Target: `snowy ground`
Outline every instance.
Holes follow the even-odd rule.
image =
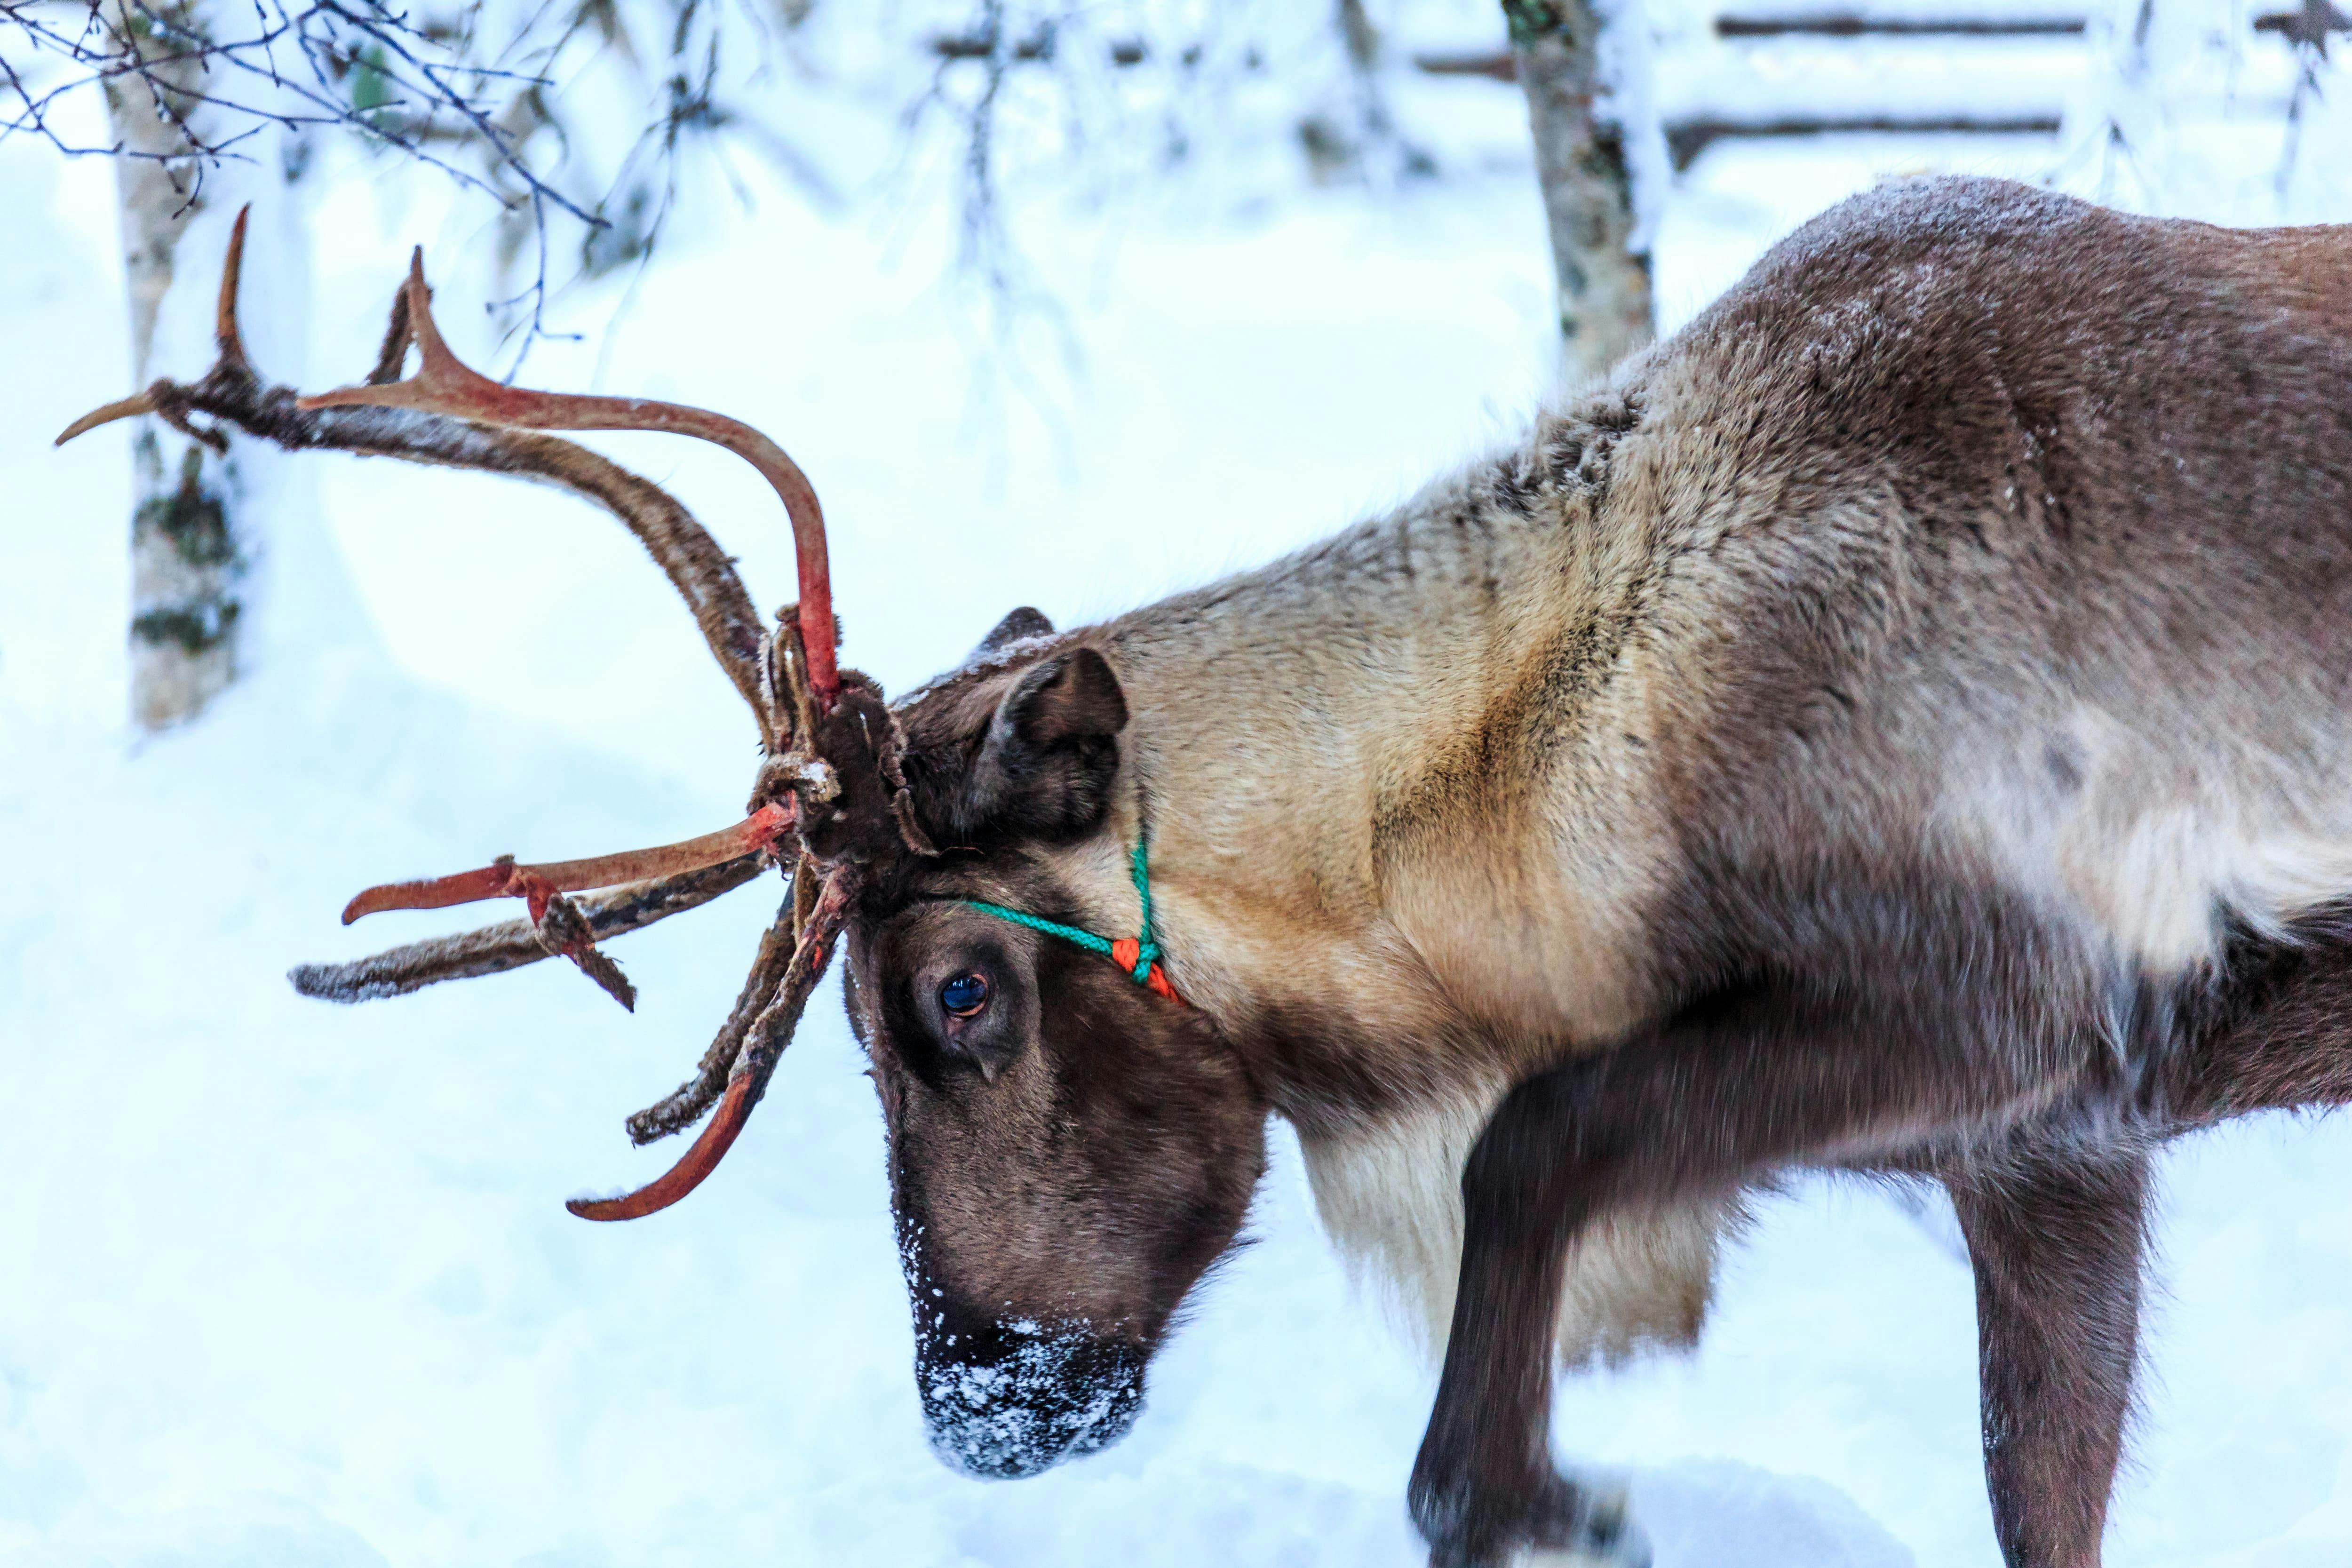
[[[677,1082],[725,1009],[767,910],[756,891],[618,945],[645,997],[631,1018],[558,965],[350,1012],[298,1000],[282,972],[458,921],[333,923],[349,891],[388,876],[674,838],[730,817],[752,763],[747,727],[663,585],[609,522],[495,480],[318,459],[322,518],[361,606],[343,638],[262,674],[189,731],[133,745],[121,728],[123,466],[116,433],[52,455],[48,433],[124,387],[107,174],[0,144],[0,1563],[245,1568],[404,1564],[1377,1565],[1418,1563],[1401,1496],[1433,1379],[1348,1286],[1318,1235],[1294,1151],[1281,1148],[1244,1253],[1156,1366],[1147,1416],[1111,1453],[1012,1486],[950,1476],[923,1447],[871,1097],[835,1004],[820,1001],[737,1154],[688,1205],[633,1226],[583,1226],[558,1200],[647,1176],[672,1152],[630,1152],[618,1118]],[[1131,217],[1115,246],[1077,218],[1031,231],[1084,285],[1066,292],[1086,362],[997,421],[976,416],[963,328],[919,248],[869,215],[822,223],[777,197],[665,261],[613,343],[602,383],[739,411],[787,441],[825,492],[851,658],[897,689],[948,663],[1016,602],[1075,621],[1150,598],[1328,531],[1514,427],[1543,386],[1548,279],[1532,185],[1508,163],[1380,203],[1346,192]],[[1967,1568],[1996,1563],[1977,1462],[1971,1290],[1965,1267],[1919,1223],[1872,1190],[1812,1183],[1765,1205],[1698,1354],[1568,1385],[1558,1415],[1562,1450],[1630,1468],[1664,1568]],[[2121,1489],[2109,1562],[2132,1568],[2319,1568],[2352,1559],[2352,1131],[2278,1120],[2199,1140],[2172,1157],[2137,1468]],[[2047,145],[1880,141],[1717,149],[1676,190],[1661,231],[1660,298],[1684,317],[1795,221],[1886,173],[1950,165],[2032,174]],[[469,232],[429,196],[352,182],[320,204],[311,382],[363,366],[408,238],[456,251]],[[787,537],[770,502],[720,458],[636,437],[609,448],[677,485],[735,551],[767,604],[790,592]],[[1481,84],[1448,84],[1454,102],[1507,147],[1517,106]],[[533,379],[572,386],[596,374],[596,342],[535,359]]]

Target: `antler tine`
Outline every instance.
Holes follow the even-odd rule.
[[[661,1100],[626,1118],[625,1125],[632,1142],[640,1146],[677,1133],[698,1121],[723,1095],[745,1036],[775,996],[797,946],[797,931],[806,921],[797,917],[814,874],[805,860],[796,870],[790,892],[769,929],[763,932],[751,970],[728,1016],[698,1065],[695,1075]]]
[[[436,330],[419,247],[414,253],[405,292],[413,336],[421,354],[418,373],[404,381],[347,387],[299,400],[305,411],[357,405],[394,406],[526,430],[659,430],[690,436],[723,447],[746,459],[768,480],[786,509],[794,535],[800,591],[798,616],[806,647],[809,683],[823,710],[830,712],[837,698],[836,629],[831,610],[828,561],[822,511],[814,489],[794,461],[767,436],[736,419],[707,410],[655,400],[548,393],[509,387],[478,374],[457,357]]]
[[[216,373],[250,373],[250,362],[242,344],[237,310],[244,245],[250,211],[250,205],[241,208],[233,222],[219,287],[215,318]],[[88,431],[126,418],[157,413],[173,418],[172,395],[178,390],[168,381],[159,380],[142,392],[102,405],[76,420],[54,439],[58,447]]]
[[[90,430],[122,419],[158,412],[160,394],[171,384],[160,381],[145,391],[105,405],[78,418],[55,438],[53,446],[60,447]]]
[[[225,259],[216,308],[215,338],[219,365],[249,369],[249,361],[241,341],[238,319],[238,301],[243,252],[250,210],[250,205],[241,207],[234,221]]]
[[[723,1100],[697,1140],[667,1173],[635,1191],[610,1199],[573,1198],[565,1206],[579,1217],[605,1222],[636,1219],[670,1206],[690,1194],[714,1170],[740,1135],[764,1090],[833,952],[851,897],[850,873],[845,868],[831,872],[800,931],[798,941],[774,996],[753,1023],[736,1058]]]

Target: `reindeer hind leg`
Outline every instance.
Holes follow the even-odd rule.
[[[2191,1003],[2165,1074],[2168,1110],[2191,1125],[2261,1110],[2325,1108],[2352,1104],[2352,907],[2338,904],[2307,918],[2282,942],[2241,938],[2231,943],[2221,983]]]
[[[2148,1156],[2144,1149],[2064,1149],[2023,1131],[1946,1180],[1969,1245],[1976,1279],[1985,1465],[1997,1535],[2007,1568],[2097,1568],[2108,1498],[2122,1450],[2136,1354],[2148,1181]]]

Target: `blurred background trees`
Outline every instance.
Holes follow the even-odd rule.
[[[1495,153],[1457,134],[1458,89],[1524,93],[1522,158],[1542,190],[1565,379],[1596,376],[1656,330],[1653,252],[1666,202],[1711,153],[1838,138],[1937,138],[2126,206],[2258,216],[2231,194],[2255,166],[2273,191],[2273,218],[2317,209],[2346,182],[2347,93],[2328,91],[2352,22],[2329,0],[0,0],[0,133],[116,161],[134,384],[206,363],[215,269],[229,216],[255,205],[248,330],[268,374],[305,383],[307,281],[318,191],[330,179],[446,181],[488,279],[497,369],[512,376],[551,339],[604,336],[679,226],[709,231],[759,183],[822,211],[904,231],[946,220],[939,285],[962,301],[982,426],[1024,398],[1050,405],[1079,346],[1066,318],[1071,258],[1037,255],[1023,222],[1043,201],[1093,213],[1110,256],[1124,216],[1173,188],[1240,210],[1302,188],[1357,187],[1376,203],[1480,173]],[[131,711],[151,729],[190,716],[268,647],[325,634],[341,600],[329,552],[300,548],[306,482],[239,448],[225,458],[149,419],[133,437]],[[106,134],[75,134],[72,103],[102,98]]]
[[[467,191],[488,213],[517,368],[547,326],[551,279],[593,276],[650,258],[675,205],[678,164],[695,142],[722,141],[792,171],[820,201],[835,195],[789,139],[724,92],[747,79],[720,71],[746,35],[792,29],[807,13],[800,0],[754,11],[729,9],[729,0],[477,2],[411,10],[376,1],[108,0],[47,5],[10,0],[0,11],[0,85],[15,101],[0,132],[47,139],[60,153],[111,157],[117,168],[134,384],[208,363],[215,281],[229,220],[249,204],[257,215],[247,328],[259,363],[280,381],[301,383],[313,166],[331,140],[377,159],[425,165]],[[289,541],[265,522],[274,489],[303,482],[263,454],[236,447],[226,455],[147,417],[133,435],[132,591],[130,627],[132,718],[150,730],[194,716],[271,641],[301,646],[292,624],[320,625],[323,560],[290,571]],[[59,127],[68,99],[91,92],[104,100],[106,140],[78,140]]]

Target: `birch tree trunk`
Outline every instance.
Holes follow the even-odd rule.
[[[246,334],[258,364],[280,377],[299,376],[307,242],[287,195],[304,150],[296,135],[272,123],[247,134],[194,95],[206,84],[194,63],[159,66],[156,87],[134,74],[117,77],[107,87],[112,132],[131,156],[116,160],[135,386],[162,376],[193,377],[212,363],[215,303],[229,225],[246,202],[255,203],[255,243],[247,247]],[[252,586],[263,543],[257,523],[260,498],[249,454],[222,457],[151,416],[132,429],[131,615],[129,628],[131,718],[151,731],[191,719],[244,670],[253,639]],[[115,0],[112,18],[152,58],[186,47],[171,38],[205,31],[205,0],[139,5]],[[190,136],[215,145],[236,139],[229,157],[198,166]]]
[[[1622,111],[1603,112],[1602,16],[1593,0],[1502,0],[1520,81],[1527,99],[1536,161],[1554,260],[1564,370],[1571,384],[1599,379],[1623,356],[1651,342],[1654,334],[1649,260],[1639,229],[1633,165]]]

